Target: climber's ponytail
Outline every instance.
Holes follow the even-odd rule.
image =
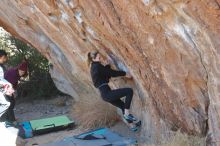
[[[91,54],[91,53],[90,51],[88,54],[87,63],[89,67],[92,61]]]
[[[91,62],[92,64],[93,58],[94,60],[99,52],[97,51],[91,51],[93,52],[90,52],[86,55],[88,55],[87,62],[90,67]]]

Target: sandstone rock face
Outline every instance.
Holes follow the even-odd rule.
[[[105,0],[0,0],[0,25],[13,35],[33,45],[48,58],[57,72],[62,75],[61,82],[66,84],[61,87],[69,86],[64,90],[77,98],[84,96],[91,98],[99,96],[98,92],[92,85],[86,61],[87,52],[93,49],[98,49],[104,56],[112,58],[114,65],[120,69],[129,71],[134,77],[134,81],[116,81],[113,86],[117,87],[132,86],[135,91],[133,106],[133,111],[143,120],[143,128],[141,132],[141,136],[144,142],[151,143],[156,143],[160,140],[169,137],[174,131],[179,129],[185,133],[203,136],[208,136],[210,145],[219,145],[220,133],[220,50],[220,0]]]

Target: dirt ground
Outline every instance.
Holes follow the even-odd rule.
[[[19,122],[27,121],[37,119],[50,117],[62,115],[67,115],[70,119],[74,120],[71,116],[71,112],[74,101],[71,97],[59,97],[59,96],[54,98],[45,100],[41,99],[41,100],[28,101],[24,101],[18,100],[18,101],[15,108],[15,113],[16,117]],[[80,126],[79,122],[73,129],[74,130],[66,130],[55,132],[50,133],[33,137],[33,138],[26,139],[27,142],[25,146],[35,146],[52,142],[64,139],[65,137],[69,137],[80,134],[81,133],[87,131],[91,129],[84,129]],[[135,133],[129,130],[127,126],[122,122],[118,122],[115,126],[109,128],[123,136],[129,137],[138,138],[138,133]]]

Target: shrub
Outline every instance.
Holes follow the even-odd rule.
[[[99,128],[105,126],[111,126],[119,120],[119,117],[116,111],[116,108],[115,108],[111,105],[103,101],[102,99],[98,98],[84,98],[86,97],[82,98],[77,102],[73,105],[73,115],[74,119],[79,122],[82,127],[87,128]]]
[[[194,136],[190,136],[186,134],[184,134],[178,131],[178,132],[175,133],[173,137],[169,138],[171,139],[165,141],[165,140],[161,142],[163,144],[157,145],[153,145],[143,144],[143,146],[205,146],[205,138],[202,138]]]

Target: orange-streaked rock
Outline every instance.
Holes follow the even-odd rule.
[[[133,86],[135,92],[133,110],[143,121],[143,127],[141,133],[143,140],[149,143],[156,143],[161,139],[171,136],[173,131],[180,129],[185,133],[211,137],[212,144],[220,145],[217,141],[220,139],[220,57],[220,0],[138,0],[134,1],[128,0],[22,0],[0,0],[0,25],[13,35],[31,44],[35,47],[47,57],[53,65],[52,75],[55,75],[57,84],[61,83],[61,88],[67,88],[61,91],[69,92],[74,97],[79,100],[83,97],[93,98],[99,95],[92,85],[86,60],[87,52],[93,49],[98,49],[104,56],[112,58],[116,66],[121,69],[128,70],[134,77],[133,81],[118,80],[113,83],[115,87]],[[56,77],[62,74],[62,78]]]

